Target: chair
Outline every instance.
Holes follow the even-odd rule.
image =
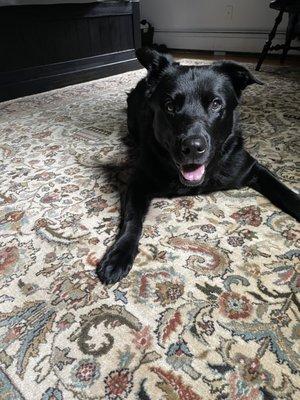
[[[300,47],[292,47],[291,42],[294,38],[300,35],[300,20],[299,16],[300,12],[300,0],[274,0],[270,2],[270,8],[277,10],[279,10],[279,13],[275,20],[274,26],[269,34],[268,39],[264,46],[259,58],[256,68],[257,71],[259,71],[262,64],[269,51],[278,50],[282,50],[281,63],[283,64],[286,58],[287,54],[290,49],[300,50]],[[272,41],[274,38],[278,27],[282,20],[284,12],[289,12],[289,21],[286,33],[285,43],[280,45],[272,46]]]

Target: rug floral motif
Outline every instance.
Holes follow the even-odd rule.
[[[128,277],[112,287],[105,287],[96,279],[95,266],[115,237],[119,220],[119,193],[125,182],[130,162],[122,139],[126,134],[126,94],[144,74],[143,69],[108,78],[0,104],[0,398],[34,400],[160,399],[175,400],[259,400],[268,399],[295,400],[300,398],[299,367],[299,266],[300,227],[293,218],[280,211],[262,196],[247,188],[202,196],[153,200],[145,222],[137,258]],[[246,89],[241,106],[241,122],[248,150],[291,188],[299,189],[299,70],[266,67],[257,76],[265,82],[264,86],[252,86]]]

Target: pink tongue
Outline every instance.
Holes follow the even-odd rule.
[[[189,181],[199,181],[202,177],[205,171],[205,166],[203,165],[199,166],[199,167],[192,171],[186,171],[181,170],[181,172],[184,178]]]

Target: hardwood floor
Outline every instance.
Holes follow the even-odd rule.
[[[232,53],[228,52],[224,55],[216,55],[212,52],[201,51],[197,51],[171,50],[171,52],[175,58],[190,58],[194,59],[215,60],[223,60],[221,59],[232,60],[238,62],[252,63],[256,64],[258,59],[259,54],[250,54]],[[263,71],[263,65],[274,65],[280,66],[280,53],[269,55],[265,60],[261,68]],[[300,56],[296,55],[289,55],[284,64],[286,66],[300,66]]]

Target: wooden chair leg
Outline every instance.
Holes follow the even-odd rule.
[[[271,47],[272,41],[274,38],[279,24],[281,23],[284,11],[284,7],[283,9],[282,7],[278,15],[275,20],[275,22],[273,28],[269,34],[268,39],[265,44],[263,49],[261,53],[257,64],[255,69],[258,71],[259,71],[262,64],[268,52],[270,47]]]
[[[281,58],[281,64],[283,64],[285,60],[289,49],[290,49],[290,45],[293,38],[295,27],[298,21],[298,14],[296,13],[291,16],[291,20],[288,26],[286,34],[286,39],[283,50]]]

